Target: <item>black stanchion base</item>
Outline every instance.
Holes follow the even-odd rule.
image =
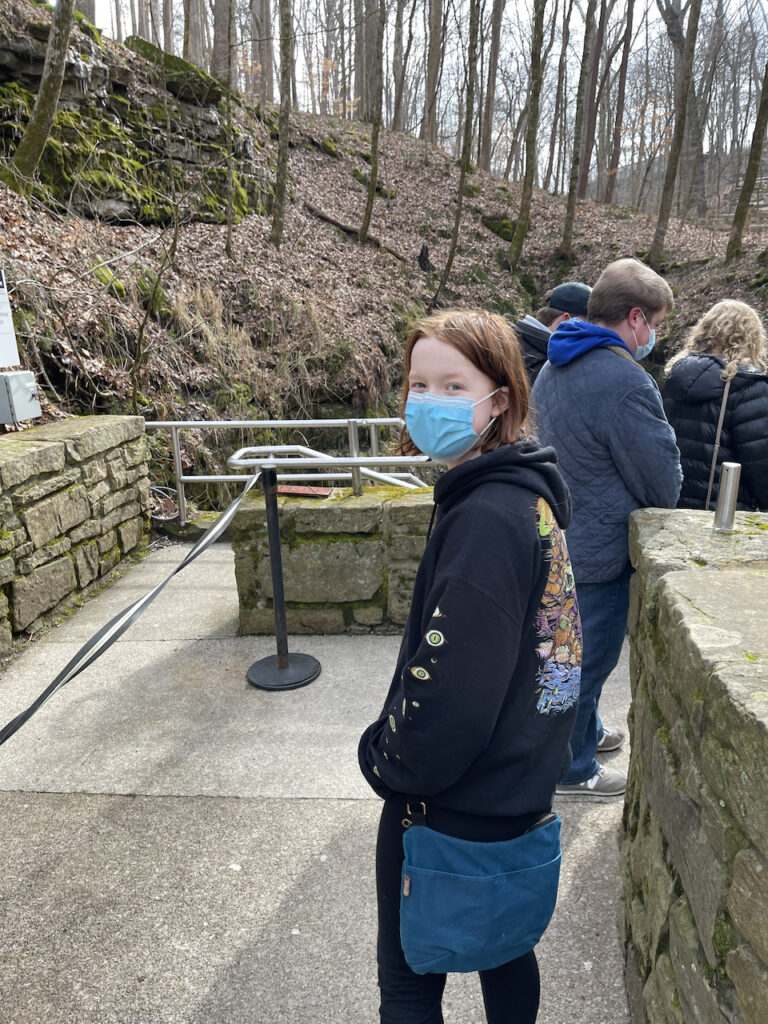
[[[250,666],[246,676],[248,683],[258,688],[269,690],[285,690],[298,688],[307,684],[317,678],[321,670],[321,665],[316,659],[308,655],[291,653],[288,657],[288,667],[280,667],[278,663],[278,656],[271,656],[261,659]]]

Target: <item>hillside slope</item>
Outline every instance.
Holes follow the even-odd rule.
[[[35,371],[45,392],[45,415],[60,416],[82,411],[138,411],[150,418],[256,418],[337,413],[340,406],[362,412],[391,410],[407,323],[430,302],[446,258],[455,210],[458,168],[451,156],[406,136],[382,133],[381,198],[376,199],[370,234],[382,243],[360,246],[354,234],[365,209],[370,139],[368,125],[296,114],[292,120],[291,197],[281,249],[271,247],[269,213],[245,213],[231,229],[231,255],[227,255],[227,225],[201,222],[190,209],[164,223],[113,223],[77,215],[59,197],[56,208],[17,195],[0,183],[0,259],[9,279],[19,342],[25,365]],[[459,244],[445,303],[490,308],[513,318],[540,305],[546,290],[564,278],[593,282],[608,261],[648,250],[654,223],[625,210],[583,202],[578,208],[575,264],[566,268],[554,256],[562,228],[564,201],[536,192],[531,229],[517,277],[505,264],[505,241],[486,226],[490,218],[513,220],[519,203],[519,187],[478,171],[469,179]],[[761,309],[765,307],[768,232],[748,238],[745,257],[724,269],[725,235],[673,222],[664,270],[679,301],[660,358],[704,309],[723,296],[738,297]],[[276,155],[276,111],[238,106],[237,130],[264,175],[272,174]],[[99,49],[107,67],[129,63],[135,80],[161,98],[166,114],[179,97],[163,93],[149,61],[104,41]],[[10,0],[14,25],[0,23],[0,44],[42,16],[45,10],[24,0]],[[190,128],[181,120],[169,119],[160,125],[172,149],[182,147]],[[88,117],[114,118],[107,81],[104,95],[88,103]],[[199,438],[188,457],[213,466],[221,460]],[[19,76],[0,62],[0,104]],[[221,121],[225,102],[219,98],[202,112]],[[418,257],[425,245],[432,270],[421,270]],[[129,99],[139,85],[122,86]],[[6,154],[13,148],[6,130]]]

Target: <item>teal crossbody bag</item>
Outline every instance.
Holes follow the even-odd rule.
[[[556,904],[561,858],[560,838],[561,820],[556,814],[548,815],[522,835],[510,840],[486,843],[460,839],[434,831],[426,826],[426,807],[422,804],[422,814],[411,814],[413,823],[403,834],[404,859],[401,878],[400,921],[401,942],[407,963],[415,973],[470,972],[495,968],[526,953],[536,945],[550,922]]]

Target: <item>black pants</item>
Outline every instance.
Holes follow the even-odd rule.
[[[401,821],[407,815],[404,798],[394,797],[384,803],[378,834],[376,869],[378,900],[378,972],[381,997],[380,1016],[381,1024],[443,1024],[441,1002],[446,980],[446,974],[415,974],[406,963],[400,940],[399,904],[403,852],[402,839],[404,828]],[[488,1024],[534,1024],[538,1012],[539,994],[539,975],[535,952],[531,952],[492,970],[479,972]],[[461,838],[483,841],[507,839],[523,832],[540,814],[520,823],[519,829],[499,835],[488,834],[489,823],[485,820],[486,829],[472,828],[465,815],[457,828],[450,828],[450,822],[435,821],[428,811],[428,820],[433,827]]]

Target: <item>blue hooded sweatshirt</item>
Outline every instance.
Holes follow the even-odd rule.
[[[621,575],[628,563],[628,519],[633,510],[644,507],[675,507],[682,479],[679,454],[672,429],[665,418],[659,390],[652,378],[635,360],[623,340],[613,331],[576,318],[563,322],[549,339],[548,360],[541,370],[532,389],[533,417],[542,443],[555,447],[559,467],[572,495],[573,516],[568,529],[568,546],[577,583],[610,581]]]
[[[632,357],[631,352],[619,335],[608,328],[595,325],[578,318],[572,318],[561,323],[550,338],[547,352],[549,361],[556,366],[563,366],[579,356],[592,349],[609,346],[621,346]]]

